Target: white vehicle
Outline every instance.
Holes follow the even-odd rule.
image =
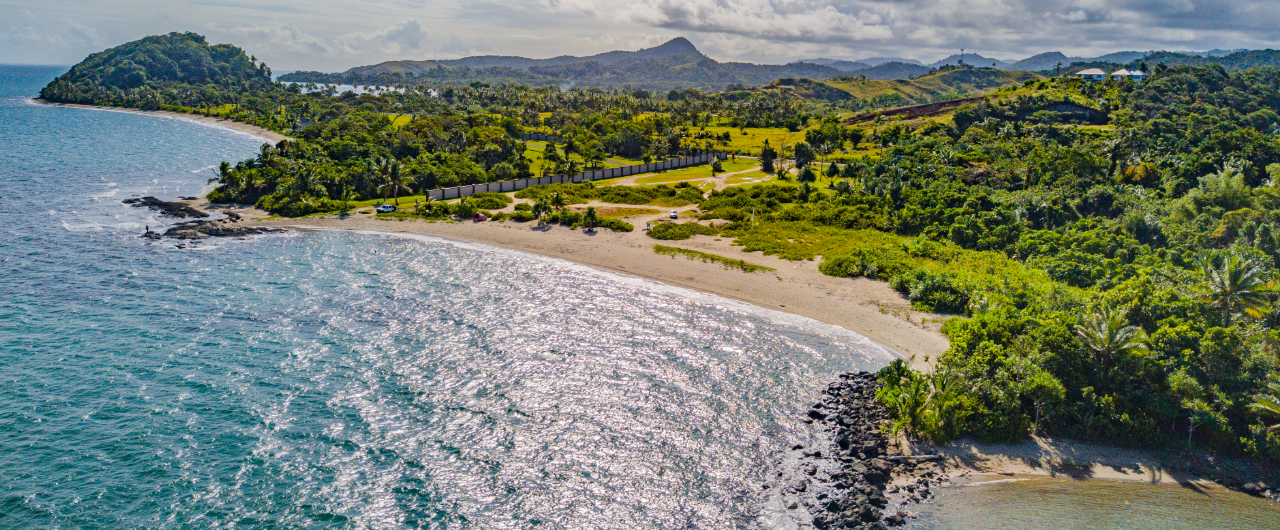
[[[377,206],[375,211],[378,213],[388,213],[393,212],[397,210],[396,206],[389,204],[384,203]]]
[[[674,220],[679,218],[679,212],[676,210],[671,210],[669,214],[669,218]]]

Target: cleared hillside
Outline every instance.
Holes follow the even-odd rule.
[[[876,107],[916,105],[975,96],[994,89],[1024,82],[1030,79],[1039,79],[1040,75],[1030,72],[1008,71],[982,68],[949,68],[912,79],[876,80],[847,77],[834,78],[823,81],[825,85],[849,93],[851,97],[865,101]]]

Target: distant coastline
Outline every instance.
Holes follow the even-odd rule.
[[[118,107],[112,107],[66,103],[49,102],[37,97],[30,100],[35,104],[51,106],[123,112],[167,117],[180,119],[217,126],[252,135],[266,140],[272,144],[291,138],[265,128],[228,119],[169,111],[159,110],[146,110]]]

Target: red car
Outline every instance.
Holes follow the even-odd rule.
[[[473,219],[476,222],[482,222],[487,221],[487,217],[482,213],[475,213]]]

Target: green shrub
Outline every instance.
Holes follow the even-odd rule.
[[[475,208],[489,210],[503,209],[514,201],[506,194],[491,192],[484,192],[472,195],[468,197],[471,203]]]
[[[694,235],[706,235],[713,236],[721,234],[718,228],[706,226],[693,222],[687,223],[660,223],[649,230],[648,236],[655,239],[664,240],[683,240],[691,238]]]
[[[958,283],[954,276],[946,273],[934,275],[922,269],[917,269],[909,273],[896,275],[889,280],[894,289],[907,295],[913,306],[926,311],[945,313],[962,314],[967,310],[971,297]]]
[[[546,222],[554,224],[559,224],[571,226],[583,222],[584,215],[580,212],[575,212],[567,210],[557,211],[549,214],[544,218]]]
[[[520,203],[513,208],[517,211],[531,211],[532,207],[531,203]]]
[[[619,219],[599,218],[596,222],[596,226],[602,228],[607,228],[616,232],[631,232],[634,230],[634,226],[626,222]]]
[[[825,260],[819,266],[820,272],[829,276],[842,277],[866,277],[871,279],[884,280],[905,272],[907,265],[897,256],[891,255],[891,251],[871,251],[860,249],[848,255]]]
[[[527,210],[522,210],[518,209],[513,213],[511,214],[510,219],[517,222],[527,222],[535,220],[536,216],[531,212]]]

